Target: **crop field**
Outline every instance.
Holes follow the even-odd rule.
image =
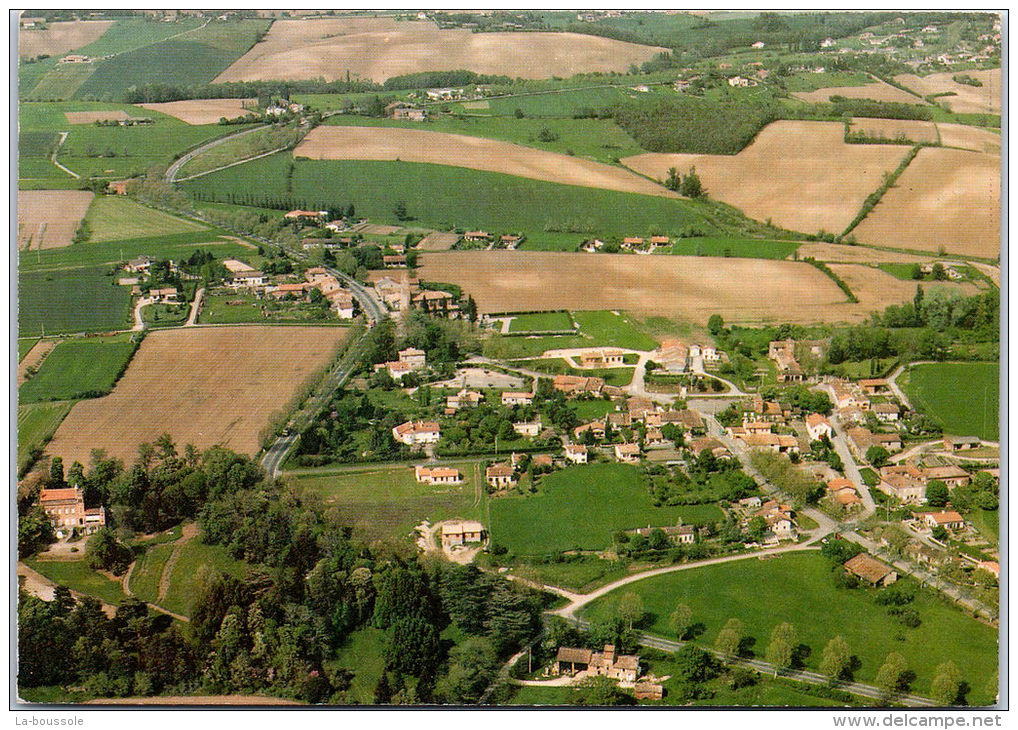
[[[49,71],[35,84],[25,90],[24,96],[27,101],[51,101],[71,98],[84,81],[90,76],[94,68],[94,63],[57,64]]]
[[[116,285],[114,279],[108,276],[106,267],[96,267],[47,271],[19,272],[19,333],[23,335],[53,334],[70,332],[121,329],[128,325],[130,314],[130,297],[129,288]]]
[[[830,265],[831,270],[842,279],[862,302],[877,303],[884,299],[889,302],[905,301],[914,295],[917,283],[910,278],[903,280],[880,268],[865,265],[836,263]],[[945,289],[957,292],[965,296],[970,296],[979,292],[974,284],[967,282],[939,282],[931,281],[920,284],[926,292],[932,289]]]
[[[410,129],[354,127],[320,127],[312,131],[294,151],[294,156],[322,160],[397,160],[463,167],[565,184],[649,195],[676,197],[674,193],[624,169],[566,155],[478,137]]]
[[[572,330],[574,327],[572,319],[568,312],[549,312],[534,314],[524,314],[513,317],[509,325],[509,332],[513,333],[520,332],[539,332]]]
[[[997,131],[962,124],[938,123],[937,127],[940,135],[941,144],[947,147],[957,147],[963,149],[1001,155],[1001,134]]]
[[[999,366],[995,363],[939,363],[914,365],[909,370],[908,383],[901,383],[913,404],[942,425],[946,434],[975,436],[992,441],[999,440]]]
[[[806,72],[793,75],[784,79],[786,89],[791,92],[809,92],[832,87],[848,87],[865,86],[871,84],[872,78],[863,72],[839,71],[832,71],[830,72],[818,73]]]
[[[91,448],[105,448],[110,456],[132,462],[138,444],[168,432],[179,445],[190,443],[202,450],[218,443],[239,453],[254,455],[260,449],[260,433],[273,414],[283,409],[304,381],[329,362],[333,352],[347,334],[344,328],[284,327],[229,327],[162,330],[148,335],[113,392],[108,396],[78,403],[59,428],[49,446],[50,453],[62,456],[67,463],[77,459],[85,463]]]
[[[430,22],[405,22],[387,18],[339,18],[316,20],[281,20],[274,23],[264,40],[217,77],[216,82],[267,80],[295,80],[321,77],[328,81],[342,78],[348,71],[357,77],[380,82],[394,76],[424,71],[465,69],[477,72],[526,78],[567,77],[579,73],[598,71],[625,71],[633,64],[639,65],[666,49],[571,33],[528,33],[496,32],[474,33],[467,29],[440,29]]]
[[[325,503],[335,508],[342,523],[350,526],[364,539],[404,539],[412,533],[415,526],[425,519],[431,522],[456,518],[475,519],[487,522],[484,517],[486,498],[483,486],[478,485],[480,474],[473,463],[450,464],[459,469],[464,479],[461,485],[432,485],[416,483],[412,465],[386,466],[355,471],[315,472],[302,472],[289,475],[298,485],[319,494]]]
[[[176,217],[140,204],[124,196],[99,196],[92,203],[85,218],[90,230],[89,243],[114,241],[207,230],[205,226],[199,223]]]
[[[852,119],[849,134],[856,135],[864,135],[869,138],[892,140],[902,139],[912,143],[925,142],[938,143],[937,125],[930,121],[916,120],[882,119],[876,118],[857,117]]]
[[[670,235],[693,225],[710,234],[717,230],[702,214],[695,204],[685,200],[567,185],[465,168],[409,162],[300,160],[293,162],[292,189],[286,188],[291,155],[282,153],[211,174],[181,186],[202,200],[290,209],[289,202],[303,201],[316,209],[353,203],[358,214],[380,222],[398,222],[393,212],[395,204],[403,200],[416,225],[445,230],[457,227],[520,231],[577,231],[621,236],[657,228]]]
[[[113,25],[113,21],[64,21],[49,23],[45,29],[19,29],[18,38],[18,55],[22,58],[30,58],[44,54],[52,56],[62,55],[88,45],[100,37]]]
[[[44,360],[36,375],[19,387],[19,401],[25,403],[74,399],[97,396],[110,390],[130,359],[136,346],[127,336],[122,335],[110,338],[86,338],[61,342]]]
[[[422,279],[456,283],[473,296],[481,313],[542,310],[625,310],[641,316],[659,316],[705,323],[711,314],[720,313],[726,321],[743,323],[845,321],[856,321],[897,300],[882,293],[875,299],[860,298],[860,304],[848,304],[843,293],[830,278],[806,263],[753,259],[666,256],[649,258],[631,255],[583,254],[493,251],[489,252],[448,252],[423,255],[418,273]]]
[[[787,259],[800,247],[800,242],[790,241],[712,237],[694,237],[676,240],[672,245],[671,253],[675,255],[754,258],[771,259]]]
[[[694,621],[704,626],[696,642],[710,647],[728,618],[740,618],[751,641],[753,654],[762,657],[773,627],[786,620],[794,626],[800,641],[810,649],[804,661],[807,669],[817,670],[825,644],[836,635],[842,636],[861,663],[854,675],[856,680],[872,684],[888,652],[900,653],[916,676],[911,688],[918,694],[928,696],[936,665],[953,660],[971,688],[969,705],[991,704],[996,693],[997,632],[960,611],[922,592],[912,604],[919,612],[923,624],[915,629],[904,627],[875,602],[872,591],[863,589],[850,590],[834,588],[830,562],[816,554],[796,554],[762,560],[753,559],[699,568],[647,579],[615,591],[591,604],[585,613],[595,613],[630,590],[640,595],[649,614],[645,629],[656,634],[672,637],[667,618],[678,602],[691,607]]]
[[[570,467],[544,477],[538,495],[512,496],[491,500],[489,507],[491,515],[491,539],[493,543],[505,546],[518,555],[534,555],[576,548],[598,550],[609,547],[614,531],[651,525],[662,526],[674,525],[681,519],[684,524],[698,524],[721,519],[723,515],[715,505],[655,507],[637,467],[617,464],[592,464]]]
[[[953,113],[999,114],[1001,110],[1002,86],[1002,70],[995,69],[966,71],[962,73],[983,82],[979,87],[954,82],[953,77],[959,73],[952,71],[932,74],[924,77],[908,74],[894,76],[895,81],[924,96],[951,92],[952,95],[935,98],[938,104],[946,104]]]
[[[452,232],[433,232],[428,234],[418,242],[416,249],[422,251],[442,251],[450,249],[460,238],[459,234]]]
[[[1001,157],[994,155],[948,149],[926,148],[921,151],[878,204],[853,232],[859,242],[882,246],[990,258],[1000,254]]]
[[[811,257],[821,261],[829,262],[850,263],[912,263],[929,261],[932,257],[919,254],[911,254],[866,246],[813,242],[806,242],[799,245],[798,252],[800,258]]]
[[[749,217],[793,230],[814,233],[820,230],[840,232],[852,221],[866,197],[880,186],[883,174],[894,170],[907,153],[906,147],[893,145],[853,145],[844,143],[844,125],[834,122],[778,121],[765,127],[750,145],[733,156],[686,154],[650,153],[624,158],[622,163],[639,173],[663,181],[672,167],[683,173],[694,167],[709,195],[739,208]]]
[[[19,403],[17,413],[17,462],[19,474],[28,464],[30,452],[34,449],[42,449],[49,440],[74,403],[68,402],[52,402],[23,405]]]
[[[143,103],[136,105],[147,110],[159,112],[173,117],[191,125],[202,125],[217,124],[221,118],[231,119],[244,116],[250,112],[257,112],[257,100],[252,98],[242,99],[191,99],[172,102],[150,103]]]
[[[923,100],[883,81],[873,80],[871,84],[821,88],[813,91],[801,92],[792,92],[792,96],[803,101],[813,103],[829,101],[832,96],[839,96],[850,99],[870,99],[876,101],[912,104],[924,104]]]
[[[34,190],[18,192],[18,249],[48,249],[70,246],[81,221],[85,217],[93,198],[93,193],[86,191],[73,191]]]

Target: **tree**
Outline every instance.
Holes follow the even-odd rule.
[[[949,491],[947,486],[943,481],[937,480],[932,480],[928,482],[925,495],[927,504],[933,507],[944,507],[947,503],[949,499]]]
[[[64,469],[62,457],[56,456],[51,460],[50,467],[50,485],[55,488],[64,485]]]
[[[940,705],[953,705],[958,704],[961,687],[961,672],[953,661],[948,661],[937,666],[935,676],[931,685],[932,698]]]
[[[873,445],[868,448],[866,452],[866,460],[877,469],[887,464],[890,454],[886,448],[877,445]]]
[[[638,594],[630,591],[621,596],[617,605],[616,610],[617,614],[627,625],[629,630],[643,618],[645,613],[644,605],[643,601]]]
[[[931,531],[931,536],[935,539],[940,541],[944,541],[948,539],[949,535],[948,531],[945,527],[941,525],[936,525]]]
[[[648,543],[651,550],[664,550],[671,547],[671,543],[664,531],[660,528],[656,528],[651,531]]]
[[[684,640],[688,633],[692,625],[692,609],[686,604],[680,602],[669,616],[669,627],[679,640]]]
[[[708,330],[711,335],[715,337],[719,336],[723,330],[724,326],[724,321],[721,315],[717,314],[712,314],[708,321]]]
[[[668,169],[668,175],[665,183],[665,187],[674,191],[678,191],[681,185],[681,175],[678,174],[676,168],[673,167]]]
[[[720,672],[720,663],[712,654],[693,644],[686,644],[675,653],[675,671],[677,676],[687,683],[694,684],[708,681],[716,677]]]
[[[441,644],[438,632],[432,623],[418,618],[401,618],[393,623],[386,641],[383,653],[387,668],[406,674],[417,676],[431,675],[441,659]]]
[[[117,540],[112,529],[108,528],[100,528],[88,541],[86,545],[86,557],[89,567],[95,570],[107,570],[116,575],[124,574],[131,561],[132,557],[131,549]]]
[[[732,618],[727,621],[724,628],[720,631],[715,641],[715,649],[723,654],[733,657],[737,655],[739,651],[739,647],[743,637],[743,632],[744,628],[742,622],[738,619]]]
[[[851,661],[850,648],[844,638],[839,635],[830,640],[824,648],[819,669],[822,673],[829,677],[832,682],[842,678],[845,672],[849,669]]]
[[[766,652],[766,660],[775,667],[775,675],[778,671],[787,669],[791,667],[795,647],[797,640],[796,633],[791,624],[785,622],[778,625],[772,632],[771,639]]]
[[[439,684],[439,691],[445,702],[452,704],[476,704],[498,673],[499,666],[498,655],[490,640],[481,636],[468,639],[450,651],[450,664],[448,673]]]
[[[576,687],[577,691],[572,694],[571,701],[574,705],[604,707],[611,706],[631,706],[637,704],[635,697],[631,694],[622,690],[614,680],[602,675],[586,677]]]
[[[747,525],[747,530],[751,538],[758,542],[763,540],[768,530],[766,521],[761,516],[757,515],[750,519]]]
[[[408,216],[407,208],[405,202],[401,200],[402,201],[397,201],[394,207],[393,212],[398,221],[402,221],[407,220]]]
[[[691,198],[696,198],[703,195],[703,191],[701,181],[695,171],[695,167],[691,167],[689,173],[682,177],[682,181],[679,190],[680,195]]]
[[[907,667],[906,661],[900,654],[893,652],[887,656],[884,664],[880,668],[876,677],[876,683],[886,695],[890,696],[901,690]]]

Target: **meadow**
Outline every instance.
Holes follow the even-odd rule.
[[[19,403],[17,414],[17,463],[19,475],[27,468],[33,458],[34,453],[44,448],[72,406],[74,402],[54,402],[52,403],[37,403],[25,405]]]
[[[572,318],[568,312],[549,312],[545,313],[523,314],[512,317],[509,327],[509,333],[560,331],[573,330],[574,326]]]
[[[100,396],[110,391],[118,378],[126,367],[137,346],[126,334],[109,338],[87,338],[61,342],[44,360],[36,375],[19,387],[19,400],[24,403],[66,400]]]
[[[84,331],[99,331],[126,328],[130,321],[130,288],[116,285],[115,280],[108,276],[106,267],[90,267],[43,271],[20,271],[19,276],[19,296],[18,321],[19,333],[23,335],[51,334]]]
[[[168,577],[168,588],[159,605],[175,613],[190,616],[192,603],[196,590],[197,582],[214,572],[242,579],[247,570],[247,564],[230,556],[226,547],[202,544],[200,536],[176,546],[176,558]]]
[[[825,643],[840,634],[861,662],[854,678],[872,684],[888,652],[899,652],[916,675],[912,691],[928,696],[936,665],[954,660],[971,689],[967,702],[974,705],[991,703],[996,692],[997,632],[922,590],[911,605],[918,610],[922,623],[918,628],[906,628],[874,601],[875,590],[835,588],[830,562],[817,554],[792,554],[763,560],[751,559],[689,570],[643,580],[602,597],[587,607],[585,615],[590,616],[607,609],[625,592],[634,592],[642,598],[648,617],[641,626],[653,634],[674,637],[668,626],[668,617],[678,602],[691,607],[694,621],[701,626],[694,641],[710,647],[729,617],[742,620],[752,653],[759,657],[765,652],[771,630],[782,621],[791,623],[808,650],[804,662],[807,669],[817,670]]]
[[[118,605],[127,597],[120,583],[90,569],[84,559],[67,561],[63,560],[43,560],[36,558],[31,558],[25,561],[27,565],[55,583],[69,588],[82,594],[96,598],[108,604]],[[87,542],[83,540],[78,543],[79,550],[84,551]]]
[[[657,348],[658,342],[648,334],[646,324],[627,313],[608,311],[578,311],[570,313],[579,330],[576,335],[561,335],[517,337],[507,337],[495,335],[486,339],[484,343],[484,355],[500,359],[511,359],[537,356],[548,350],[604,346],[612,346],[638,350],[652,350]],[[526,314],[518,317],[532,317],[537,315]]]
[[[941,424],[948,435],[974,435],[987,440],[995,441],[999,439],[999,384],[1000,372],[998,363],[939,363],[914,365],[909,368],[907,382],[902,378],[900,383],[915,406]]]
[[[164,569],[175,547],[172,543],[149,546],[139,557],[131,574],[130,589],[139,599],[149,603],[158,603],[160,582]]]
[[[615,531],[652,525],[697,524],[721,519],[723,515],[715,505],[655,507],[637,467],[617,464],[591,464],[570,467],[544,477],[538,495],[512,496],[494,500],[490,504],[492,542],[506,547],[517,555],[534,555],[573,549],[599,550],[608,547]]]
[[[799,247],[799,242],[789,241],[718,237],[694,237],[680,239],[672,243],[671,253],[675,255],[774,259],[785,259],[791,257]]]
[[[85,218],[90,230],[89,242],[100,242],[169,235],[208,229],[202,224],[180,218],[140,204],[129,198],[121,196],[96,196]]]

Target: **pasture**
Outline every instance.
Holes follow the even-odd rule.
[[[564,184],[648,195],[676,197],[674,193],[624,169],[592,161],[486,138],[413,129],[327,126],[313,129],[293,152],[294,156],[320,160],[395,160],[462,167]]]
[[[127,334],[104,338],[86,338],[64,341],[58,344],[42,363],[36,375],[19,387],[19,401],[25,403],[66,400],[98,396],[110,391],[117,379],[124,370],[136,347]]]
[[[476,519],[486,523],[485,512],[486,496],[483,485],[477,485],[481,475],[473,463],[449,464],[459,469],[463,477],[463,483],[458,485],[430,485],[416,483],[412,465],[368,467],[356,470],[310,470],[291,473],[286,476],[298,485],[319,495],[327,505],[335,508],[340,522],[352,528],[364,540],[404,539],[411,535],[415,526],[425,519],[431,522],[456,518]]]
[[[265,38],[235,63],[216,77],[215,82],[270,80],[296,80],[321,77],[328,81],[341,78],[348,72],[360,78],[381,82],[391,77],[424,71],[467,69],[483,74],[496,74],[526,78],[568,77],[576,74],[597,71],[627,71],[631,64],[643,64],[665,49],[587,35],[551,32],[543,33],[490,32],[474,33],[468,29],[440,29],[429,22],[360,17],[311,20],[279,20],[274,23]]]
[[[942,94],[947,93],[951,95],[936,98],[936,103],[945,105],[954,113],[997,114],[1001,113],[1002,83],[1002,72],[1000,68],[994,69],[966,71],[965,74],[982,82],[982,86],[973,86],[956,82],[952,79],[959,72],[951,71],[932,74],[924,77],[908,74],[895,76],[894,80],[921,95]]]
[[[88,45],[99,38],[113,25],[113,21],[61,21],[48,23],[45,29],[19,29],[18,38],[18,54],[20,58],[31,58],[41,55],[60,56]]]
[[[167,431],[178,444],[190,443],[202,450],[217,444],[251,456],[260,450],[260,434],[274,414],[284,409],[303,383],[328,363],[347,332],[342,328],[286,327],[226,327],[162,330],[148,334],[114,391],[108,396],[78,403],[55,434],[48,451],[69,463],[76,459],[86,462],[91,448],[105,448],[110,456],[132,462],[138,443],[154,440]]]
[[[25,561],[28,566],[55,583],[114,606],[118,605],[127,597],[123,590],[121,583],[89,568],[84,559],[72,560],[45,560],[37,558],[31,558]],[[79,550],[83,552],[87,541],[82,540],[78,544]]]
[[[921,364],[910,366],[907,377],[900,380],[913,405],[942,425],[945,434],[977,436],[993,442],[999,440],[999,391],[1000,369],[997,363],[974,363],[951,363]]]
[[[1001,219],[1001,158],[996,155],[949,149],[923,148],[873,210],[852,232],[861,243],[914,250],[994,259],[1000,253]]]
[[[675,240],[670,248],[673,255],[776,259],[789,259],[801,244],[794,241],[768,240],[745,238],[711,237],[694,237]]]
[[[753,559],[702,567],[639,581],[595,601],[585,611],[586,616],[607,608],[625,591],[639,594],[649,615],[644,627],[652,633],[671,637],[667,619],[677,603],[686,603],[692,610],[694,622],[703,624],[695,642],[710,646],[729,617],[742,620],[752,653],[760,658],[765,653],[771,630],[782,621],[791,623],[808,650],[805,660],[806,669],[817,670],[825,643],[840,634],[861,663],[854,678],[872,684],[888,652],[899,652],[916,675],[912,690],[927,697],[937,664],[954,660],[971,689],[967,702],[974,705],[991,703],[996,693],[997,632],[923,591],[912,604],[919,612],[923,624],[917,628],[905,628],[874,601],[874,591],[865,589],[838,589],[834,585],[830,562],[816,554],[792,554],[765,560]]]
[[[130,589],[139,599],[149,603],[158,604],[161,579],[166,565],[176,546],[172,542],[149,546],[138,558],[131,574]]]
[[[242,579],[247,570],[247,564],[232,557],[225,546],[203,544],[199,537],[175,545],[172,565],[164,566],[163,576],[167,590],[157,603],[166,609],[185,616],[190,616],[196,591],[197,582],[209,573],[218,573]],[[169,567],[168,573],[164,568]]]
[[[811,103],[826,102],[835,96],[839,96],[850,99],[867,99],[884,102],[893,102],[911,104],[924,104],[923,100],[909,93],[887,83],[873,78],[871,82],[863,85],[857,85],[820,88],[812,91],[793,91],[792,96],[800,100]]]
[[[130,288],[117,286],[114,279],[108,276],[106,266],[45,271],[20,271],[18,283],[19,306],[18,311],[18,326],[20,335],[52,334],[85,331],[100,331],[126,328],[130,320]]]
[[[154,111],[171,116],[191,125],[203,125],[218,124],[221,118],[232,119],[244,116],[249,113],[257,113],[257,100],[252,98],[241,98],[239,99],[191,99],[171,102],[149,103],[143,103],[136,105],[150,111]]]
[[[95,243],[178,234],[208,229],[202,224],[177,217],[138,203],[128,197],[103,195],[96,198],[92,203],[85,218],[90,230],[89,243]]]
[[[895,169],[907,153],[907,147],[892,145],[855,145],[844,143],[844,125],[837,122],[779,121],[766,126],[751,144],[735,155],[717,155],[650,153],[624,158],[622,164],[653,179],[663,181],[672,167],[684,174],[694,166],[709,196],[739,208],[749,217],[792,230],[813,233],[822,230],[840,232],[852,221],[866,197],[880,186],[883,175]]]
[[[28,465],[32,452],[43,449],[73,404],[69,402],[55,402],[51,403],[39,403],[24,405],[19,403],[17,413],[17,466],[20,474]]]
[[[18,191],[18,248],[26,250],[59,248],[71,245],[80,224],[88,210],[93,198],[93,193],[87,191],[53,190],[33,190],[29,191]]]
[[[509,333],[528,332],[540,332],[574,330],[574,324],[572,318],[568,312],[546,312],[548,313],[526,314],[518,315],[512,318],[509,324]]]
[[[491,540],[518,555],[534,555],[573,549],[601,550],[610,546],[614,531],[647,526],[669,526],[681,521],[686,524],[699,524],[722,519],[723,515],[715,505],[700,505],[669,507],[655,507],[638,467],[611,463],[567,467],[544,477],[537,495],[509,496],[491,500],[489,507],[491,515]]]

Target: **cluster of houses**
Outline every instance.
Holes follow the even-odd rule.
[[[655,678],[647,677],[641,678],[641,663],[639,655],[619,654],[613,644],[605,644],[602,651],[571,647],[559,647],[553,664],[546,670],[546,674],[553,676],[570,676],[576,681],[589,677],[603,676],[616,681],[620,687],[632,689],[636,699],[645,699],[658,700],[663,698],[664,688]]]
[[[130,260],[122,267],[126,272],[134,276],[120,277],[117,283],[122,286],[131,286],[131,296],[140,296],[142,292],[142,283],[150,279],[151,270],[155,260],[145,255]],[[149,288],[146,296],[150,303],[178,303],[180,293],[176,287],[172,286]],[[184,277],[175,262],[171,260],[168,263],[170,273],[179,276]]]
[[[764,521],[770,535],[763,540],[767,544],[772,544],[782,540],[795,540],[798,535],[794,511],[791,506],[771,499],[766,500],[756,496],[741,499],[733,505],[733,511],[738,518],[742,526],[746,527],[751,520],[758,517]]]
[[[62,539],[73,534],[89,535],[106,525],[106,515],[104,507],[86,508],[82,490],[76,485],[72,487],[40,490],[39,503],[54,530],[56,537]]]
[[[305,300],[312,290],[318,290],[329,303],[331,309],[340,319],[352,319],[355,314],[355,300],[351,291],[343,286],[336,277],[323,267],[311,267],[305,271],[305,280],[297,282],[288,277],[270,277],[239,260],[229,259],[224,261],[224,265],[231,273],[225,284],[229,288],[237,290],[245,289],[276,300]]]
[[[653,360],[667,372],[680,373],[691,371],[700,371],[717,367],[724,358],[724,354],[713,345],[698,343],[688,343],[675,339],[667,339],[662,341],[659,347],[653,355]]]
[[[410,276],[409,272],[404,270],[400,272],[370,272],[368,279],[375,291],[388,308],[395,311],[407,311],[411,309],[420,309],[431,314],[453,318],[459,317],[461,312],[457,298],[448,291],[433,289],[422,289],[418,278]],[[402,264],[405,265],[405,258],[403,258]]]
[[[807,354],[812,357],[821,358],[825,355],[830,344],[830,340],[797,341],[792,339],[769,342],[768,356],[776,365],[778,382],[801,382],[808,378],[798,360]]]
[[[911,460],[905,463],[885,466],[879,469],[880,481],[877,488],[905,503],[923,503],[926,499],[926,490],[929,483],[934,480],[942,482],[950,488],[954,488],[967,485],[971,479],[970,474],[956,465],[943,466],[921,467]]]

